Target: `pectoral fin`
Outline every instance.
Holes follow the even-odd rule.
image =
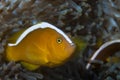
[[[29,53],[26,53],[26,57],[28,61],[34,64],[35,62],[35,64],[44,65],[48,63],[49,61],[47,55],[49,54],[45,52],[47,51],[44,51],[44,49],[39,48],[37,45],[33,44],[32,47],[29,48],[27,52]],[[32,43],[31,42],[31,44],[32,44]]]

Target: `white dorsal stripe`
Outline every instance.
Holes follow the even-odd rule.
[[[18,39],[17,39],[16,43],[9,43],[8,46],[15,46],[19,44],[29,33],[37,29],[42,28],[50,28],[55,30],[60,34],[72,45],[73,45],[73,43],[70,39],[64,32],[53,25],[50,24],[46,22],[41,22],[41,23],[34,25],[30,27],[22,33]]]
[[[90,59],[90,61],[96,60],[95,59],[100,52],[102,50],[108,46],[115,43],[120,43],[120,40],[112,40],[114,41],[110,41],[103,44],[93,55]],[[91,63],[89,63],[86,65],[86,69],[90,69],[89,68],[91,65]]]

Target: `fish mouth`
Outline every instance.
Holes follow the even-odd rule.
[[[71,45],[64,49],[66,50],[70,53],[72,54],[74,51],[76,47],[77,46],[73,43],[71,43]]]
[[[73,43],[70,43],[71,46],[75,48],[77,46]]]
[[[75,45],[73,42],[69,44],[72,46],[76,46]]]

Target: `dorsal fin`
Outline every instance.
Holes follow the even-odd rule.
[[[31,32],[37,29],[42,28],[47,28],[47,27],[55,30],[60,34],[72,45],[73,45],[73,43],[69,38],[63,31],[52,25],[46,22],[41,22],[41,23],[34,25],[30,27],[22,33],[16,41],[15,43],[11,43],[7,44],[10,46],[15,46],[19,44],[23,39],[24,38]]]
[[[8,40],[9,43],[13,43],[14,44],[20,36],[26,29],[21,29],[20,31],[12,33],[12,35]],[[15,34],[14,35],[14,33],[15,33]]]

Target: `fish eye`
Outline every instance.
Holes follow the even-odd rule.
[[[62,38],[57,38],[57,43],[62,43]]]

